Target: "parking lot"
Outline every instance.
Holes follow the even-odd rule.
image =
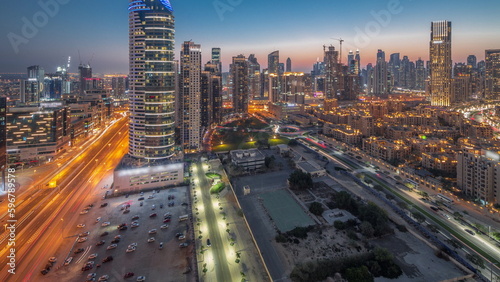
[[[64,265],[65,256],[60,256],[52,271],[44,276],[40,274],[40,281],[86,281],[88,274],[95,273],[95,280],[104,275],[109,275],[108,281],[136,281],[139,276],[144,276],[146,281],[196,281],[193,260],[191,228],[191,210],[187,187],[180,187],[150,192],[96,201],[86,214],[79,215],[78,225],[82,224],[84,227],[73,227],[77,235],[67,239],[67,243],[63,247],[63,253],[73,258],[68,265]],[[89,260],[94,262],[91,269],[82,271]],[[123,278],[126,273],[134,273],[130,278]],[[104,258],[112,256],[112,260],[103,263]],[[89,259],[89,256],[96,254],[96,258]],[[114,241],[118,235],[122,237],[118,241]],[[108,248],[111,244],[116,244],[115,248]],[[180,247],[183,242],[188,247]],[[121,230],[117,227],[126,224]],[[78,249],[83,249],[79,253],[75,254]],[[156,228],[156,232],[148,232]],[[84,232],[91,232],[87,236]],[[103,240],[102,244],[96,245]]]

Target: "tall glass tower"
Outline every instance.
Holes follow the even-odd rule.
[[[452,90],[451,86],[452,78],[451,35],[452,29],[451,22],[447,21],[439,21],[437,22],[432,22],[431,27],[430,54],[430,87],[431,105],[436,106],[450,106],[452,102]]]
[[[168,0],[129,0],[129,63],[130,89],[129,93],[130,105],[129,154],[135,158],[151,161],[170,159],[174,155],[175,133],[175,76],[174,53],[174,21],[173,10]]]

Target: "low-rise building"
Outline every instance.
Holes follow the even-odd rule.
[[[246,171],[255,170],[264,166],[265,162],[265,158],[264,154],[257,149],[250,149],[248,150],[234,150],[230,152],[231,161],[234,165],[242,168]]]
[[[341,142],[353,145],[357,145],[361,144],[362,139],[363,135],[360,130],[353,129],[351,126],[344,124],[339,124],[325,123],[323,127],[323,134],[327,136],[331,137]]]
[[[363,139],[363,151],[364,151],[374,157],[382,159],[387,161],[402,160],[406,159],[410,154],[411,150],[410,146],[405,145],[402,140],[390,140],[373,137],[369,138]]]
[[[457,161],[455,156],[451,154],[445,153],[422,153],[422,166],[427,169],[433,169],[442,171],[448,173],[455,173],[457,168]]]

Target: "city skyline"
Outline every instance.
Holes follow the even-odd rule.
[[[429,21],[449,20],[453,22],[453,51],[452,58],[454,62],[465,62],[468,55],[474,54],[483,61],[485,49],[495,49],[500,45],[500,41],[494,29],[500,22],[491,8],[496,2],[486,0],[460,4],[453,8],[443,3],[432,4],[433,9],[428,9],[430,2],[390,1],[382,3],[343,3],[334,7],[331,2],[322,0],[305,6],[299,1],[288,1],[284,9],[284,2],[273,3],[254,1],[218,1],[213,2],[172,0],[176,18],[176,60],[181,42],[191,40],[202,44],[202,62],[209,61],[211,47],[221,47],[223,71],[228,71],[232,56],[255,54],[263,67],[267,66],[266,56],[274,50],[279,50],[284,62],[287,57],[291,58],[294,71],[310,71],[314,62],[318,59],[322,60],[323,52],[322,46],[333,44],[338,50],[339,42],[333,37],[344,39],[342,56],[344,63],[349,50],[361,49],[361,66],[365,67],[367,63],[375,63],[376,50],[383,49],[387,54],[400,53],[415,61],[420,57],[424,60],[428,60]],[[128,57],[126,22],[127,18],[126,3],[120,4],[116,1],[109,3],[100,3],[97,10],[95,5],[63,0],[46,0],[38,3],[56,3],[56,7],[13,2],[4,4],[7,14],[2,16],[2,33],[6,39],[0,48],[3,56],[0,72],[23,72],[28,65],[42,65],[47,72],[53,72],[57,66],[65,64],[68,56],[73,57],[70,72],[76,72],[78,63],[91,63],[95,73],[127,73]],[[34,23],[35,28],[30,35],[21,31],[27,22]],[[195,2],[199,9],[190,9]],[[340,10],[338,16],[334,13]]]

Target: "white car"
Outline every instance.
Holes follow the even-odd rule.
[[[129,246],[128,244],[128,248],[138,247],[136,246],[138,245],[135,241],[133,244],[132,242]]]
[[[98,223],[102,218],[103,217],[98,217],[95,222]]]
[[[101,225],[103,227],[111,225],[110,224],[110,222],[103,222]]]
[[[127,253],[132,252],[136,250],[136,247],[131,247],[133,248],[128,248],[126,251]]]
[[[111,244],[113,245],[109,245],[107,248],[107,250],[109,250],[113,249],[117,247],[117,244]]]
[[[141,281],[145,281],[146,277],[144,276],[140,276],[136,278],[138,279],[135,281],[143,282]]]
[[[152,229],[151,231],[150,229],[148,233],[151,234],[156,234],[157,232],[157,230],[156,229]]]
[[[73,258],[74,257],[70,257],[66,259],[64,265],[69,265],[71,262]]]
[[[165,229],[169,227],[169,225],[168,224],[164,224],[163,225],[162,224],[160,228],[162,229]]]
[[[77,228],[82,228],[86,226],[85,224],[79,224],[78,223]]]
[[[134,228],[139,226],[139,223],[135,222],[137,223],[132,223],[131,226],[131,228]]]
[[[182,235],[178,237],[178,240],[184,240],[185,239],[185,235]]]
[[[81,215],[86,214],[89,212],[88,210],[84,210],[80,212]]]
[[[88,257],[88,260],[96,259],[95,258],[99,255],[96,253],[92,254]]]
[[[99,277],[98,281],[107,281],[109,279],[109,275],[101,275],[103,276]]]
[[[81,243],[86,242],[88,239],[88,237],[82,237],[78,239],[78,242]]]
[[[91,273],[87,275],[87,279],[90,279],[96,277],[97,274],[95,273]]]
[[[155,239],[156,238],[152,237],[147,240],[149,244],[150,243],[155,241]]]

